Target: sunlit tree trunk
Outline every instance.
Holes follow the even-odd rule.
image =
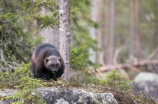
[[[98,10],[98,3],[97,5],[98,1],[99,0],[93,0],[92,3],[91,13],[91,17],[94,22],[95,22],[99,21],[97,20]],[[91,47],[89,51],[90,53],[90,57],[89,58],[92,63],[96,63],[96,53]],[[96,35],[97,33],[96,28],[92,27],[90,29],[90,34],[92,38],[92,39],[96,39]]]
[[[59,30],[60,34],[60,52],[64,60],[65,64],[65,70],[63,78],[65,80],[69,80],[70,76],[70,50],[71,46],[70,48],[71,40],[71,32],[70,17],[70,0],[60,0],[59,7],[60,22],[59,26],[60,26]]]

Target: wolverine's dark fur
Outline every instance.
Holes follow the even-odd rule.
[[[34,51],[34,52],[32,56],[31,65],[32,71],[33,73],[35,78],[40,78],[48,80],[51,79],[57,80],[57,78],[61,77],[61,76],[64,72],[64,63],[62,58],[60,54],[54,46],[48,43],[46,43],[41,45]],[[58,66],[55,66],[56,64],[53,66],[54,62],[58,63]],[[54,66],[56,69],[54,72]],[[51,67],[52,64],[53,67]],[[54,61],[55,60],[57,61]]]

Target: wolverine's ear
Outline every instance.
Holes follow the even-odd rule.
[[[45,59],[46,63],[49,61],[48,57]]]
[[[58,58],[61,63],[61,57],[58,57]]]

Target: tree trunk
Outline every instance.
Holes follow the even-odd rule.
[[[131,4],[130,7],[131,5],[130,10],[131,8],[130,13],[130,48],[131,56],[134,56],[134,51],[135,41],[134,43],[135,39],[134,40],[135,35],[134,37],[135,34],[134,27],[135,29],[134,25],[135,27],[134,23],[135,19],[134,21],[135,17],[134,15],[135,7],[134,9],[135,1],[136,0],[131,0]]]
[[[139,24],[139,10],[140,12],[139,7],[139,1],[137,0],[131,0],[131,9],[130,13],[131,11],[130,18],[130,49],[132,58],[140,59],[141,57],[141,51],[140,47],[141,49],[141,44],[140,40],[141,36],[140,31],[138,24]]]
[[[115,31],[115,0],[111,0],[111,5],[110,18],[110,32],[109,41],[109,45],[108,49],[109,47],[108,58],[108,64],[113,64],[113,60],[114,50],[114,45]]]
[[[65,80],[69,80],[70,78],[70,50],[71,46],[70,48],[71,40],[71,32],[70,17],[70,0],[60,0],[59,7],[60,22],[59,26],[60,24],[59,32],[60,30],[60,52],[64,60],[65,64],[65,69],[63,79]]]
[[[136,0],[135,5],[135,19],[136,17],[135,22],[135,32],[136,46],[136,52],[135,53],[138,60],[141,60],[142,56],[142,54],[141,49],[142,51],[141,46],[141,34],[139,26],[140,10],[140,7],[139,0]]]
[[[39,35],[37,29],[38,25],[37,24],[37,19],[34,19],[33,24],[33,25],[35,29],[34,33],[35,35],[35,39],[38,39]],[[37,8],[35,8],[35,14],[37,14]],[[32,1],[35,3],[38,1],[34,0]]]
[[[93,21],[97,22],[98,9],[98,5],[97,4],[98,0],[93,0],[92,2],[91,15]],[[96,53],[91,47],[89,51],[90,53],[90,54],[89,58],[92,63],[96,63]],[[96,39],[96,35],[97,31],[96,33],[96,28],[92,27],[90,29],[90,34],[92,38],[92,39]]]
[[[104,25],[103,20],[103,15],[104,17],[103,8],[104,3],[103,5],[103,0],[100,0],[98,1],[99,5],[98,3],[99,7],[98,10],[99,8],[98,17],[98,21],[100,24],[100,26],[97,32],[97,36],[98,40],[97,38],[98,42],[98,48],[102,49],[102,50],[98,52],[97,56],[97,60],[98,62],[96,63],[101,64],[103,64],[104,63],[103,58],[104,55],[103,50],[103,23]]]
[[[154,40],[153,38],[154,42],[154,48],[156,48],[158,43],[158,23],[157,25],[158,21],[158,8],[157,10],[158,1],[154,0],[153,3],[154,1],[154,5],[153,9],[154,7],[153,12],[155,17],[154,20]]]
[[[104,41],[103,45],[104,49],[104,54],[103,59],[105,64],[108,64],[108,60],[109,48],[109,40],[110,42],[109,38],[110,34],[109,36],[110,32],[110,5],[111,1],[110,0],[106,0],[102,2],[105,4],[102,4],[106,6],[103,7],[104,11],[103,12],[105,13],[103,17],[104,18],[103,31],[103,35],[104,33],[103,38],[103,43]]]

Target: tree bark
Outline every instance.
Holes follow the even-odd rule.
[[[130,9],[130,51],[132,56],[134,56],[134,48],[135,44],[134,40],[135,42],[134,36],[135,38],[134,34],[135,36],[135,30],[134,32],[135,28],[134,30],[135,26],[134,28],[135,24],[134,26],[135,16],[134,15],[135,7],[134,9],[135,1],[136,0],[131,0]]]
[[[104,25],[103,20],[103,15],[104,17],[103,8],[104,3],[103,5],[103,0],[100,0],[98,1],[99,5],[98,3],[99,7],[98,17],[98,21],[100,24],[100,26],[97,32],[97,36],[98,40],[97,38],[98,42],[98,48],[102,49],[102,50],[98,52],[97,57],[97,63],[100,64],[104,64],[103,57],[104,57],[103,48],[103,23]]]
[[[110,18],[110,32],[109,41],[110,39],[109,44],[109,51],[108,54],[109,52],[108,58],[109,56],[108,60],[108,64],[113,64],[113,60],[114,50],[114,45],[115,31],[115,0],[111,0],[111,5]]]
[[[38,39],[39,35],[37,29],[38,25],[37,24],[37,19],[34,19],[33,24],[34,27],[35,29],[34,35],[35,33],[35,39]],[[37,14],[37,8],[35,8],[35,14]],[[32,1],[35,3],[37,3],[37,1],[35,0]]]
[[[103,39],[104,42],[103,44],[104,50],[104,54],[103,59],[105,64],[108,64],[108,58],[109,54],[108,56],[109,52],[109,40],[110,42],[109,38],[110,34],[109,36],[110,32],[110,5],[111,1],[109,0],[107,0],[103,1],[103,2],[105,6],[103,7],[104,11],[104,14],[105,12],[103,19],[104,17],[103,31],[104,36],[103,34],[104,38]]]
[[[153,7],[154,5],[153,9],[154,17],[155,15],[154,22],[154,40],[153,38],[154,42],[154,48],[156,48],[158,43],[158,23],[157,25],[158,21],[158,8],[157,10],[158,1],[154,0],[154,2],[153,0],[154,4]]]
[[[141,51],[141,40],[140,42],[141,38],[140,40],[141,36],[140,31],[138,24],[139,26],[139,15],[140,13],[139,0],[131,0],[131,9],[130,13],[131,11],[130,18],[130,46],[131,56],[137,58],[135,59],[139,59],[140,60],[142,56]]]
[[[59,7],[60,11],[59,9],[60,21],[60,25],[59,23],[60,27],[59,29],[60,35],[60,52],[62,56],[65,63],[65,69],[64,74],[62,78],[65,80],[69,80],[70,78],[70,52],[71,46],[70,48],[71,40],[71,32],[70,17],[70,0],[60,0]]]
[[[98,0],[92,0],[92,4],[91,13],[91,17],[93,21],[97,22],[98,20],[97,21],[98,9],[98,3],[97,5]],[[89,51],[90,53],[90,54],[89,58],[92,63],[96,63],[96,53],[91,47]],[[96,39],[96,35],[97,31],[96,33],[96,28],[92,27],[90,29],[90,34],[92,38],[92,39]]]
[[[143,57],[142,56],[141,52],[142,54],[141,49],[141,35],[139,25],[140,11],[140,7],[139,0],[136,0],[135,5],[135,19],[136,17],[135,22],[135,31],[136,35],[135,33],[136,45],[136,53],[135,53],[138,60],[139,60]]]

